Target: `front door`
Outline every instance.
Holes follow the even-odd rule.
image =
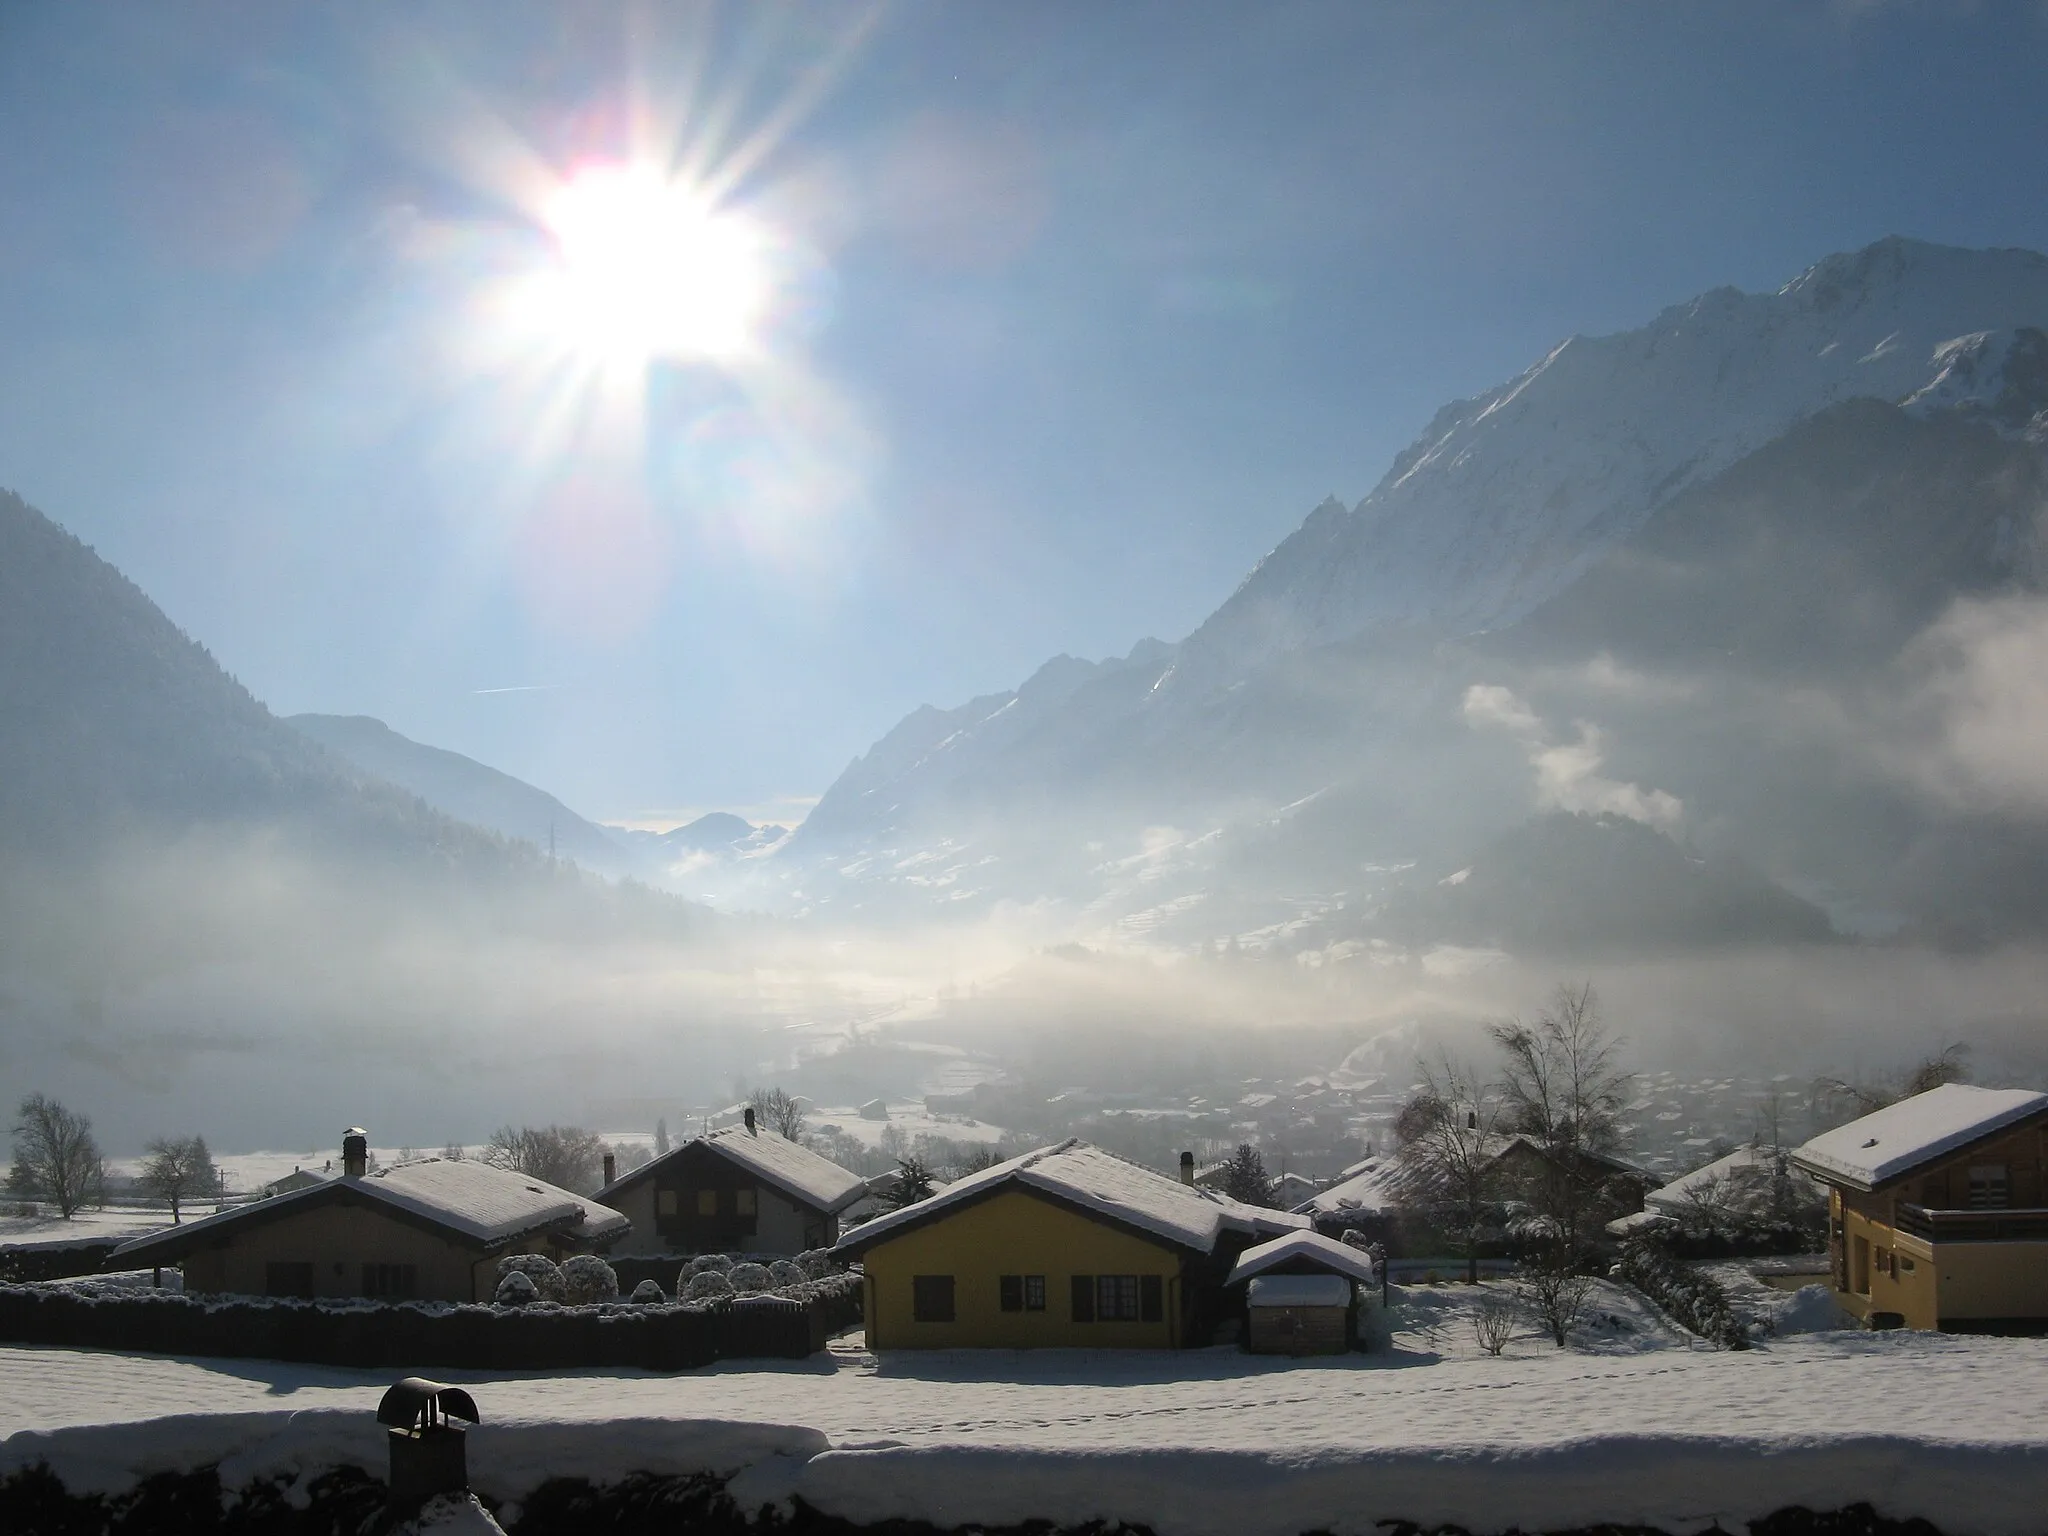
[[[1870,1271],[1871,1250],[1868,1239],[1859,1235],[1852,1239],[1851,1256],[1850,1290],[1855,1294],[1867,1296],[1871,1290]]]

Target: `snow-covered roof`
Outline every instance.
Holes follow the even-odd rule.
[[[968,1175],[925,1200],[878,1217],[842,1239],[835,1251],[857,1252],[902,1229],[919,1224],[1008,1183],[1043,1192],[1062,1201],[1202,1253],[1209,1253],[1226,1230],[1263,1237],[1308,1226],[1308,1218],[1246,1205],[1214,1191],[1180,1183],[1178,1179],[1126,1161],[1078,1139],[1069,1139]]]
[[[1995,1089],[1948,1083],[1889,1106],[1811,1139],[1791,1155],[1795,1164],[1824,1179],[1867,1190],[1892,1181],[1937,1158],[2048,1109],[2048,1094],[2022,1089]]]
[[[1378,1283],[1371,1259],[1365,1252],[1309,1230],[1284,1234],[1248,1249],[1241,1255],[1226,1280],[1227,1286],[1249,1281],[1281,1265],[1301,1261],[1312,1262],[1333,1273],[1366,1284]]]
[[[557,1227],[582,1240],[600,1240],[619,1235],[630,1227],[628,1218],[607,1206],[534,1178],[479,1161],[430,1158],[396,1165],[359,1178],[334,1178],[129,1241],[114,1251],[114,1257],[141,1260],[185,1250],[224,1231],[264,1223],[335,1200],[361,1199],[386,1206],[488,1248],[531,1232]]]
[[[1250,1307],[1348,1307],[1354,1299],[1353,1283],[1337,1275],[1269,1275],[1252,1280],[1248,1288],[1247,1302]]]
[[[1336,1215],[1348,1212],[1375,1213],[1390,1209],[1399,1204],[1413,1176],[1412,1171],[1395,1156],[1374,1156],[1343,1169],[1331,1185],[1292,1208],[1298,1212]]]
[[[1606,1223],[1604,1229],[1609,1235],[1623,1240],[1638,1233],[1667,1229],[1676,1226],[1677,1218],[1655,1209],[1643,1209],[1629,1214]]]
[[[598,1192],[598,1199],[611,1199],[623,1190],[653,1175],[659,1167],[700,1145],[741,1166],[763,1182],[804,1203],[829,1214],[836,1214],[868,1193],[863,1178],[798,1143],[768,1131],[750,1132],[742,1126],[731,1126],[697,1137],[621,1176]]]
[[[1754,1143],[1744,1145],[1644,1195],[1645,1209],[1670,1214],[1685,1214],[1695,1198],[1704,1195],[1716,1183],[1739,1186],[1776,1177],[1778,1153],[1772,1147]],[[1802,1170],[1793,1170],[1792,1175],[1803,1188],[1812,1189],[1811,1177]]]

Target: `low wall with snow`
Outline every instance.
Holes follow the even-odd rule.
[[[0,1286],[0,1342],[369,1367],[449,1367],[479,1370],[553,1369],[598,1366],[679,1371],[730,1358],[800,1358],[821,1349],[829,1335],[859,1320],[860,1286],[851,1276],[807,1284],[803,1297],[753,1296],[707,1304],[506,1307],[209,1297],[88,1285]]]
[[[1253,1451],[873,1445],[835,1449],[818,1430],[740,1421],[631,1419],[483,1427],[470,1435],[472,1485],[514,1536],[610,1530],[775,1533],[1037,1532],[1039,1536],[1126,1531],[1172,1536],[1565,1532],[1620,1525],[1639,1533],[1749,1530],[1765,1536],[2036,1536],[2048,1501],[2048,1463],[2031,1449],[1943,1446],[1899,1436],[1792,1445],[1613,1434],[1521,1455],[1493,1446],[1452,1454],[1400,1449]],[[361,1529],[382,1505],[383,1439],[368,1414],[330,1411],[202,1416],[19,1434],[0,1444],[0,1530],[80,1532],[151,1530],[263,1532]]]

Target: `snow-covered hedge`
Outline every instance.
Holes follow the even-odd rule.
[[[617,1300],[619,1293],[618,1277],[610,1265],[603,1258],[590,1254],[578,1254],[565,1259],[558,1268],[563,1304],[574,1306],[598,1304]]]
[[[678,1293],[679,1299],[687,1301],[706,1301],[733,1296],[734,1287],[724,1274],[714,1270],[705,1270],[692,1275],[687,1273]]]
[[[1724,1349],[1743,1350],[1750,1346],[1748,1333],[1724,1289],[1711,1276],[1677,1261],[1653,1239],[1639,1237],[1624,1244],[1615,1276],[1634,1286],[1685,1328]]]
[[[0,1343],[370,1366],[456,1366],[483,1370],[623,1366],[660,1370],[690,1369],[723,1357],[799,1357],[822,1347],[828,1335],[860,1320],[860,1282],[843,1276],[832,1282],[807,1282],[799,1296],[726,1296],[710,1302],[622,1303],[565,1307],[537,1298],[525,1306],[425,1302],[387,1303],[355,1298],[310,1301],[276,1298],[189,1295],[92,1281],[0,1287]],[[531,1284],[527,1270],[507,1271],[511,1275]]]
[[[501,1279],[513,1273],[523,1273],[530,1279],[540,1299],[559,1303],[565,1300],[561,1271],[554,1261],[543,1255],[535,1253],[510,1254],[498,1260],[497,1271]]]

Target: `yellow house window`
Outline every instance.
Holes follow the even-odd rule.
[[[955,1320],[955,1283],[952,1275],[919,1275],[913,1277],[913,1317],[916,1322],[949,1323]]]
[[[1045,1276],[1041,1275],[1005,1275],[999,1277],[999,1301],[1001,1310],[1007,1312],[1043,1312],[1046,1308]]]
[[[1072,1317],[1075,1322],[1112,1321],[1135,1321],[1155,1322],[1163,1320],[1163,1279],[1156,1275],[1075,1275],[1072,1280]]]
[[[699,1217],[715,1217],[718,1212],[718,1204],[717,1191],[713,1189],[700,1189],[696,1194],[696,1210]]]
[[[735,1190],[736,1210],[738,1215],[744,1217],[754,1217],[757,1212],[757,1191],[751,1187],[743,1187]]]
[[[661,1217],[673,1217],[678,1214],[678,1193],[673,1189],[659,1189],[656,1194],[656,1214]]]

